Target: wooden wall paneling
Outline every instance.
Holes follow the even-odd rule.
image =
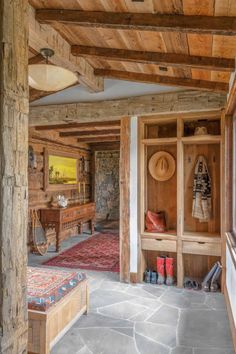
[[[147,175],[147,184],[148,186],[146,194],[147,196],[147,210],[150,210],[154,212],[165,211],[166,215],[168,230],[176,233],[177,227],[177,197],[176,193],[177,187],[177,163],[176,166],[176,171],[172,178],[167,181],[161,182],[156,181],[150,174],[148,171],[148,162],[151,157],[155,153],[159,151],[165,151],[169,153],[173,156],[175,161],[177,161],[177,146],[174,144],[170,145],[146,146],[147,154],[147,165],[144,170]],[[144,218],[144,214],[142,217]]]
[[[0,322],[0,353],[26,353],[28,336],[27,305],[27,276],[26,272],[27,260],[27,224],[28,202],[28,180],[27,176],[28,154],[28,118],[29,106],[27,70],[28,64],[28,0],[17,0],[13,1],[0,1],[0,43],[1,47],[0,64],[0,138],[1,142],[0,151],[0,168],[1,182],[0,205]]]
[[[121,119],[121,129],[120,152],[120,280],[123,282],[130,282],[130,229],[129,225],[130,219],[130,189],[129,191],[130,178],[130,120],[127,116]]]
[[[184,228],[184,233],[198,232],[214,234],[220,235],[220,220],[221,210],[219,201],[220,199],[220,190],[221,182],[220,173],[221,169],[220,158],[220,144],[185,144],[184,147],[184,217],[185,223]],[[194,172],[196,162],[199,155],[202,155],[206,157],[208,164],[209,172],[211,177],[212,183],[212,209],[213,215],[210,221],[206,223],[201,223],[196,219],[192,217],[192,195]]]

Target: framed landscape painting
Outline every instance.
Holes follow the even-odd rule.
[[[53,190],[72,189],[77,188],[78,178],[78,158],[75,157],[68,154],[54,152],[49,150],[45,150],[45,180],[44,182],[45,186],[45,190]]]

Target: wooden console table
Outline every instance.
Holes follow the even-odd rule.
[[[72,204],[65,208],[56,207],[52,207],[40,210],[40,216],[42,225],[44,229],[51,228],[55,228],[56,234],[56,252],[60,251],[61,242],[68,237],[67,231],[76,226],[78,227],[78,232],[82,234],[82,227],[84,223],[90,221],[91,233],[92,235],[94,232],[95,208],[95,203],[87,203],[85,204]]]

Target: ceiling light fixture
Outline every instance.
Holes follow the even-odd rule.
[[[74,84],[79,80],[76,74],[66,69],[59,66],[53,65],[48,63],[48,59],[54,55],[54,51],[48,48],[44,48],[40,50],[41,55],[45,58],[46,64],[33,64],[29,65],[29,85],[33,88],[39,90],[48,92],[61,90]]]

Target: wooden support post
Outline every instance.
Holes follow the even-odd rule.
[[[121,118],[121,126],[120,149],[120,280],[124,282],[130,282],[130,228],[129,224],[130,220],[130,191],[129,187],[130,181],[130,121],[129,117]]]
[[[21,354],[27,352],[28,329],[27,314],[27,284],[26,277],[27,255],[27,244],[28,202],[28,180],[27,176],[28,158],[28,112],[29,108],[28,93],[28,79],[27,75],[28,57],[28,0],[3,1],[0,4],[0,42],[1,46],[0,65],[0,179],[1,186],[0,193],[0,354]]]

